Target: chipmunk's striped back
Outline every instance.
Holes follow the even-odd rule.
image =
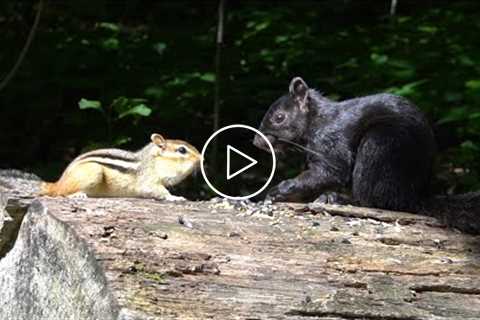
[[[81,155],[74,159],[65,171],[69,170],[73,166],[88,162],[97,163],[118,171],[123,172],[130,172],[138,170],[140,163],[137,155],[138,154],[119,149],[97,149],[99,150],[94,150]]]

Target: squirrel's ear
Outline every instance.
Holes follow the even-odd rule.
[[[151,141],[158,146],[163,149],[166,145],[166,140],[161,135],[157,133],[153,133],[151,136]]]
[[[291,80],[289,87],[289,92],[292,97],[299,102],[301,108],[306,108],[306,101],[308,96],[308,92],[309,88],[305,81],[300,77],[296,77]]]

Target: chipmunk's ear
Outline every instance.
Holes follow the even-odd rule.
[[[289,93],[292,97],[297,102],[299,106],[302,111],[307,111],[308,108],[307,104],[307,100],[309,92],[309,88],[305,81],[300,77],[296,77],[291,80],[289,87]]]
[[[155,144],[162,149],[165,149],[166,147],[166,139],[164,139],[161,135],[157,133],[153,133],[151,136],[151,141]]]

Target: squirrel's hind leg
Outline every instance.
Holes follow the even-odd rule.
[[[352,178],[352,192],[353,198],[360,206],[373,207],[392,210],[413,212],[420,202],[426,195],[428,191],[428,184],[431,173],[431,167],[433,152],[428,140],[423,136],[415,134],[414,130],[386,126],[377,128],[366,133],[358,148]]]

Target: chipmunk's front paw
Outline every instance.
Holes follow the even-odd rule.
[[[181,196],[167,195],[169,196],[165,197],[165,200],[170,201],[186,201],[186,198],[185,198]]]
[[[87,199],[88,197],[88,195],[84,192],[80,192],[82,191],[78,192],[68,195],[67,198],[76,199]]]

